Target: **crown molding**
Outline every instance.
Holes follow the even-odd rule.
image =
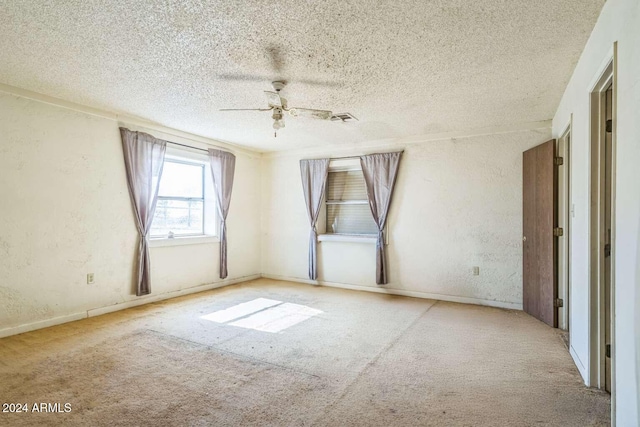
[[[256,150],[227,141],[218,140],[168,127],[156,122],[124,113],[108,111],[72,102],[24,89],[0,83],[0,91],[12,95],[33,100],[114,121],[120,126],[130,127],[138,130],[158,132],[175,137],[201,144],[198,148],[217,147],[252,157],[265,158],[315,156],[332,157],[367,154],[384,149],[401,149],[408,145],[440,141],[463,139],[481,136],[548,129],[552,129],[552,120],[520,123],[440,133],[418,135],[400,138],[392,138],[368,141],[346,147],[336,144],[318,147],[318,146],[295,150],[290,150],[263,152]]]
[[[382,149],[391,149],[395,150],[402,149],[409,145],[441,141],[452,141],[469,138],[482,136],[533,131],[542,129],[551,130],[552,120],[542,121],[519,123],[509,125],[495,126],[458,131],[447,132],[434,134],[426,134],[400,138],[392,138],[368,141],[357,145],[352,145],[348,147],[337,145],[332,145],[320,147],[312,147],[296,150],[287,150],[262,153],[264,158],[273,158],[295,156],[311,156],[336,157],[340,156],[369,154]]]

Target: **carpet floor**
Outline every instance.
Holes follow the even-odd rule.
[[[0,339],[0,404],[26,404],[26,412],[0,413],[0,425],[185,426],[588,426],[610,426],[610,395],[585,387],[563,343],[561,333],[519,311],[352,291],[263,279],[147,305],[11,337]]]

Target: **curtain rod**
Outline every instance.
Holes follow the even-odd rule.
[[[349,159],[358,159],[364,155],[358,155],[356,156],[350,156],[334,157],[330,157],[330,160]],[[402,153],[405,151],[403,150],[397,152]],[[397,153],[395,152],[390,152],[393,153]],[[384,154],[388,154],[386,153],[381,153]]]
[[[174,142],[170,141],[165,141],[169,144],[176,145],[192,149],[200,151],[207,152],[208,154],[208,150],[184,144]]]
[[[208,149],[207,149],[196,147],[189,145],[178,143],[171,141],[165,141],[169,144],[176,145],[195,150],[202,151],[206,153],[208,153]],[[223,147],[217,146],[215,145],[211,145],[211,148],[219,149],[220,150],[228,153],[235,154],[230,150]]]
[[[159,132],[167,134],[175,137],[187,139],[192,140],[195,142],[200,142],[184,136],[177,135],[167,131],[150,128],[143,125],[139,125],[133,124],[133,128],[140,128],[154,132]],[[178,143],[161,138],[169,144],[180,146],[200,151],[209,153],[207,149],[200,148],[185,144]],[[213,148],[219,149],[223,151],[228,152],[233,154],[233,152],[227,148],[210,144],[204,144],[209,145]],[[123,125],[128,126],[124,122]],[[126,126],[125,129],[129,129]]]

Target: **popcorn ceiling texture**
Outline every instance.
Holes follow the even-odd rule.
[[[552,118],[564,89],[605,0],[529,1],[490,0],[471,2],[466,0],[414,1],[328,1],[315,3],[295,1],[121,1],[12,1],[0,0],[0,82],[86,105],[145,118],[173,128],[266,151],[274,151],[339,143],[354,145],[373,140],[547,120]],[[285,127],[274,140],[269,113],[217,111],[221,108],[258,108],[267,105],[262,93],[275,78],[291,82],[283,91],[290,105],[352,112],[361,121],[347,124],[288,118]],[[277,51],[278,64],[273,63],[270,51]],[[307,84],[300,80],[315,80],[325,84]],[[257,82],[245,76],[259,76]]]

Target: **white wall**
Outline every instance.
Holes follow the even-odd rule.
[[[152,295],[137,298],[133,290],[135,258],[138,238],[128,193],[117,121],[10,94],[0,92],[0,267],[0,334],[5,335],[75,318],[85,317],[88,311],[118,304],[134,304],[175,294],[179,291],[220,281],[218,274],[219,243],[151,248]],[[229,245],[229,277],[226,282],[260,273],[259,226],[260,155],[237,153],[235,182],[228,223]],[[189,140],[152,131],[156,136],[176,142],[199,145]],[[86,275],[89,271],[95,273],[96,284],[86,285]]]
[[[553,134],[558,137],[572,118],[572,200],[576,213],[573,219],[571,273],[570,329],[572,353],[587,383],[589,379],[590,354],[589,305],[589,188],[590,140],[589,93],[603,67],[612,56],[614,41],[618,42],[617,98],[617,154],[615,216],[616,238],[614,243],[615,277],[615,345],[614,349],[616,421],[618,426],[636,426],[640,424],[640,413],[638,389],[640,381],[640,196],[640,68],[640,3],[636,0],[609,0],[605,5],[566,90],[553,121]]]
[[[389,243],[388,248],[389,284],[383,287],[375,285],[375,243],[319,242],[319,281],[329,284],[375,290],[385,289],[397,293],[516,308],[522,307],[522,152],[551,138],[549,128],[405,145],[389,219]],[[265,158],[263,188],[263,231],[262,272],[268,276],[295,279],[308,279],[307,270],[309,226],[300,183],[299,158],[331,156],[327,153],[277,155]],[[375,151],[397,151],[402,144],[398,143]],[[480,266],[480,276],[472,276],[472,266]]]

